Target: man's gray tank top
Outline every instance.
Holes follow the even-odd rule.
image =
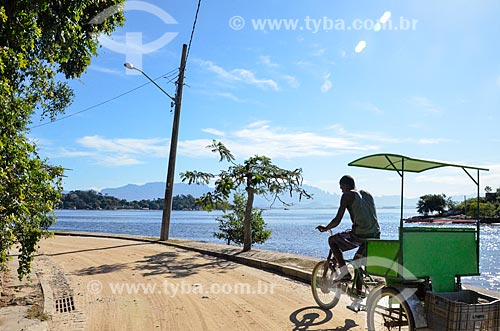
[[[365,191],[361,190],[359,191],[351,191],[355,194],[355,198],[352,207],[353,215],[351,215],[353,223],[353,227],[352,230],[355,235],[366,238],[373,237],[379,237],[380,233],[380,229],[377,218],[375,207],[374,200],[371,194]]]

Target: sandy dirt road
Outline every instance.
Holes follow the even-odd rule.
[[[352,312],[345,308],[351,301],[344,297],[337,307],[327,312],[316,307],[309,286],[277,275],[224,260],[177,248],[151,243],[114,239],[58,236],[41,241],[37,266],[45,276],[59,272],[56,278],[63,272],[65,279],[55,279],[52,284],[66,283],[71,287],[78,321],[75,325],[84,330],[238,330],[364,330],[366,314]],[[69,324],[58,324],[56,315],[52,327],[56,329],[70,329]]]

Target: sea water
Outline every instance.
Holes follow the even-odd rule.
[[[337,210],[329,209],[271,209],[263,211],[263,217],[267,224],[267,228],[272,230],[272,236],[267,242],[252,247],[320,258],[325,258],[328,252],[327,233],[321,233],[314,228],[318,225],[327,224],[335,215]],[[135,210],[101,211],[97,210],[56,210],[57,221],[50,230],[58,230],[98,232],[159,237],[162,211]],[[480,276],[462,278],[463,283],[500,292],[500,243],[498,239],[500,235],[500,225],[481,225],[480,240]],[[209,213],[201,211],[173,211],[170,228],[170,237],[210,242],[221,243],[225,242],[212,236],[218,227],[217,217],[223,214],[219,211]],[[398,239],[398,233],[400,214],[400,209],[378,209],[377,212],[381,229],[381,239]],[[350,227],[350,221],[347,215],[335,231],[340,231]],[[415,215],[414,209],[404,210],[404,217]],[[439,249],[434,246],[428,249]]]

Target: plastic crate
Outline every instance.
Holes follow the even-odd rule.
[[[430,291],[426,293],[425,304],[428,326],[432,329],[438,331],[500,331],[500,300],[471,290],[462,290],[455,292],[446,292],[438,293]]]

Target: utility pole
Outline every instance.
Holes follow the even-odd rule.
[[[164,241],[169,239],[169,234],[172,205],[173,190],[175,173],[176,154],[177,150],[178,136],[179,127],[182,96],[184,81],[184,77],[186,62],[187,45],[183,44],[181,60],[180,62],[179,77],[177,83],[177,89],[175,97],[175,106],[171,141],[166,184],[161,227],[160,240]]]

